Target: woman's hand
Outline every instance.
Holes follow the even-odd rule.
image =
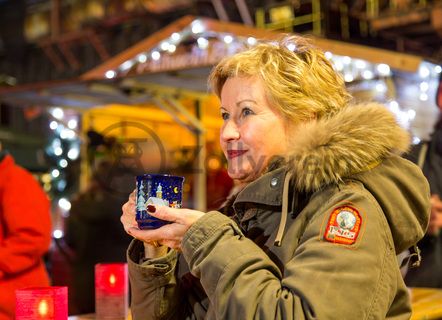
[[[179,250],[181,247],[181,242],[185,234],[195,221],[199,219],[205,213],[195,210],[170,208],[165,206],[157,207],[150,205],[148,207],[149,214],[155,217],[163,220],[173,222],[157,229],[140,230],[136,221],[136,204],[135,202],[136,190],[130,194],[128,201],[122,206],[122,215],[120,219],[126,232],[130,235],[139,240],[144,242],[146,250],[146,254],[150,252],[147,257],[158,256],[159,250],[154,250],[156,243]]]
[[[180,250],[182,240],[185,234],[195,221],[204,215],[204,212],[196,211],[196,210],[172,208],[165,206],[156,207],[150,204],[148,207],[149,214],[159,219],[172,222],[157,229],[141,230],[136,226],[130,226],[129,223],[127,232],[134,237],[146,243],[158,242],[158,243],[174,249]]]

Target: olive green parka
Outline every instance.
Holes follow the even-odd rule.
[[[401,276],[396,255],[416,243],[425,233],[429,216],[429,187],[419,168],[398,155],[408,149],[409,135],[396,122],[393,115],[384,107],[376,104],[349,106],[331,117],[306,123],[295,133],[291,153],[285,156],[284,164],[268,172],[245,187],[237,196],[232,206],[233,218],[216,211],[208,212],[188,230],[182,242],[182,253],[171,249],[165,257],[142,261],[143,244],[135,239],[127,250],[132,296],[131,310],[134,319],[286,319],[409,319],[411,310],[408,292]]]

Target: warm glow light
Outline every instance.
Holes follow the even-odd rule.
[[[116,278],[114,274],[111,274],[109,278],[109,282],[111,286],[114,286],[116,282]]]
[[[43,317],[47,316],[49,311],[49,307],[48,303],[46,299],[43,299],[39,302],[38,307],[38,314]]]

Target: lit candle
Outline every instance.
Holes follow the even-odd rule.
[[[66,320],[68,316],[67,287],[30,287],[32,288],[27,288],[16,290],[16,320]]]
[[[95,301],[96,315],[98,319],[125,319],[128,311],[128,271],[126,263],[111,263],[107,264],[99,264],[95,265]]]

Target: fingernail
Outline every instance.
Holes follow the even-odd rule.
[[[155,213],[156,209],[154,205],[148,205],[147,208],[148,212],[153,213]]]

